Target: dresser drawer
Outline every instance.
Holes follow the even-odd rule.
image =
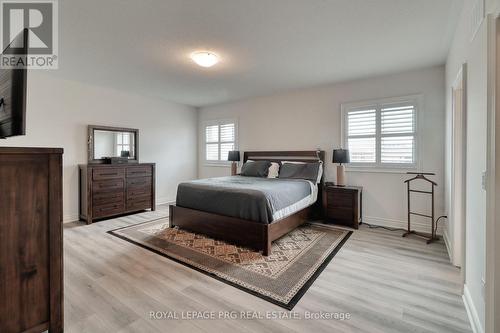
[[[340,207],[338,208],[347,207],[352,207],[355,193],[354,195],[352,192],[344,191],[327,191],[327,195],[328,205],[332,207]]]
[[[152,175],[152,167],[150,166],[136,166],[132,167],[127,167],[126,172],[126,174],[127,178],[144,177],[151,177]]]
[[[139,177],[137,178],[128,178],[127,181],[127,186],[128,188],[141,187],[151,187],[152,180],[151,177]]]
[[[150,197],[152,193],[151,186],[149,185],[145,185],[147,186],[138,186],[128,187],[126,192],[127,192],[126,196],[127,200],[129,200],[138,197],[144,197],[148,196]]]
[[[124,212],[125,206],[123,203],[115,203],[111,204],[97,206],[94,206],[92,210],[93,212],[93,217],[96,218],[109,216],[114,215],[121,214]]]
[[[127,210],[131,211],[132,210],[139,210],[151,208],[151,196],[144,196],[140,197],[136,197],[132,199],[127,200]]]
[[[125,172],[124,168],[98,168],[93,170],[93,180],[97,180],[116,179],[120,179],[124,178],[125,174]]]
[[[97,206],[109,204],[120,203],[124,203],[125,196],[124,195],[123,190],[119,190],[121,191],[107,192],[98,192],[93,195],[93,206]]]
[[[123,179],[110,179],[112,180],[108,180],[94,181],[92,185],[93,189],[93,192],[99,192],[110,191],[123,190],[124,188],[124,183]]]

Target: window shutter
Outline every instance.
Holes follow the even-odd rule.
[[[228,124],[222,124],[220,127],[220,142],[221,140],[220,149],[220,160],[227,161],[229,151],[234,150],[235,132],[235,126],[232,122]]]
[[[205,130],[206,140],[207,143],[212,142],[218,142],[219,140],[219,126],[217,125],[209,125],[211,126],[206,126]]]
[[[350,154],[351,162],[358,163],[376,163],[376,108],[366,108],[368,109],[354,110],[348,111],[347,120],[348,150],[349,148]]]
[[[209,161],[216,161],[219,159],[218,156],[218,144],[216,143],[214,144],[206,144],[206,160]]]
[[[235,123],[220,123],[215,125],[207,125],[205,128],[205,137],[206,155],[205,157],[207,161],[227,161],[229,152],[235,149],[236,134],[235,131]]]
[[[414,133],[414,117],[415,109],[413,105],[406,105],[402,106],[381,108],[381,134],[391,134]]]
[[[235,140],[235,125],[231,123],[229,124],[224,124],[220,126],[220,141],[223,142],[234,142]]]
[[[349,111],[348,116],[348,133],[349,137],[353,136],[376,135],[376,109],[369,109],[366,110]]]
[[[413,164],[415,161],[414,153],[415,149],[415,106],[410,104],[395,106],[383,106],[381,109],[381,163],[404,164]]]

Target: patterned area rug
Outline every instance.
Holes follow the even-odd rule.
[[[111,231],[109,233],[190,267],[289,310],[293,308],[317,277],[347,240],[352,232],[327,226],[315,224],[305,224],[272,243],[272,253],[267,257],[251,249],[237,246],[221,241],[212,239],[200,234],[191,233],[177,228],[169,228],[168,217]]]

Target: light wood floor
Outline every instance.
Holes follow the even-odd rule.
[[[102,222],[88,226],[82,223],[66,224],[64,230],[65,300],[65,332],[115,332],[294,332],[471,332],[460,294],[460,271],[450,264],[443,242],[429,245],[417,238],[401,239],[401,233],[363,227],[356,231],[314,283],[293,310],[302,315],[306,312],[349,312],[351,320],[243,320],[150,320],[150,311],[200,311],[285,311],[279,307],[106,233],[106,231],[137,223],[142,220],[157,218],[166,214],[166,206],[156,211]]]

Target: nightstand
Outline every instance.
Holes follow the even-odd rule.
[[[348,226],[357,229],[362,222],[362,192],[363,188],[358,186],[342,186],[330,185],[324,187],[323,194],[323,206],[325,221]]]

